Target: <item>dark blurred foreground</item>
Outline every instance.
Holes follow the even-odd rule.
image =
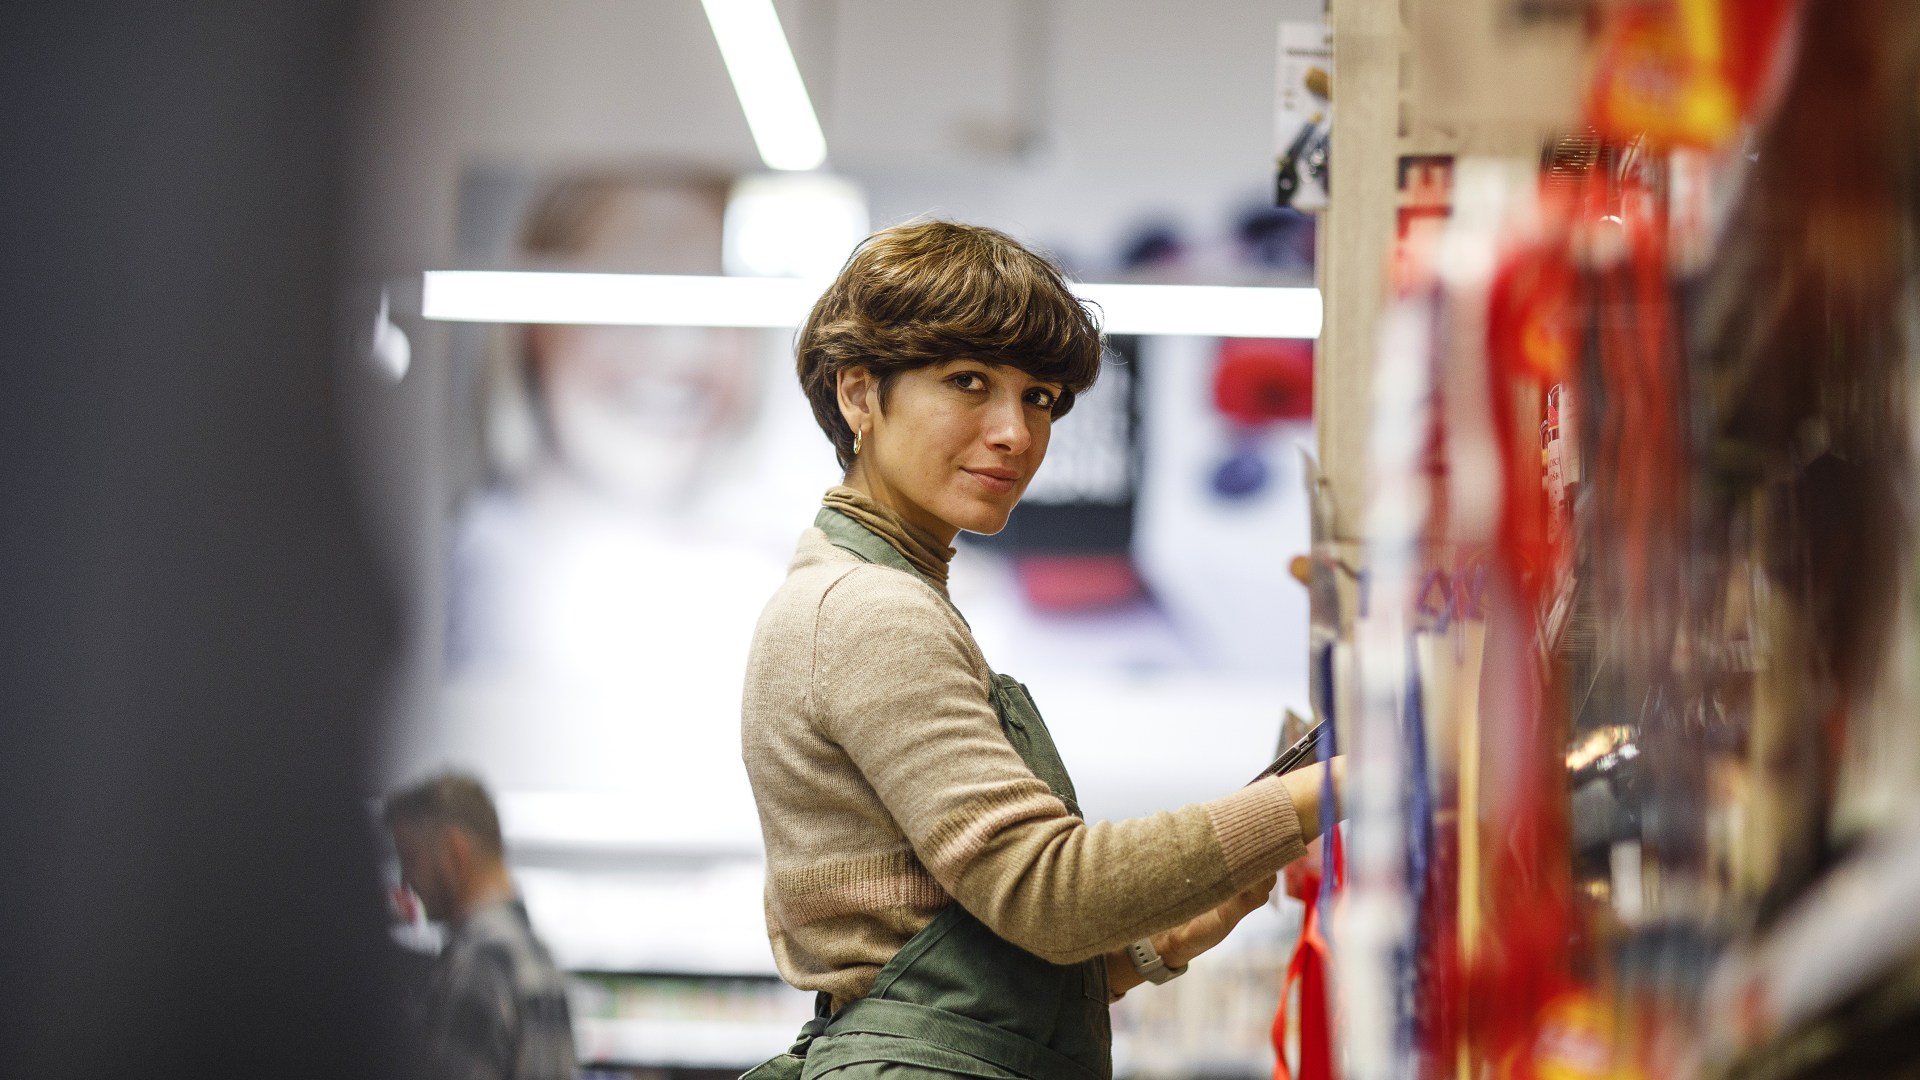
[[[0,159],[7,163],[1,241],[7,356],[0,368],[0,912],[0,1077],[371,1077],[391,1073],[378,881],[362,800],[375,703],[397,626],[354,517],[334,387],[342,125],[356,5],[330,0],[254,0],[245,4],[11,4],[0,20]]]

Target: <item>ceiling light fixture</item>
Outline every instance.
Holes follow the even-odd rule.
[[[872,229],[863,191],[849,180],[817,171],[804,173],[767,173],[742,177],[735,181],[725,209],[722,250],[722,267],[730,276],[830,277],[839,271],[851,252]]]
[[[788,171],[812,170],[825,163],[826,142],[790,47],[771,0],[701,0],[760,156],[769,169]]]
[[[1322,319],[1321,295],[1316,288],[1138,284],[1075,284],[1076,294],[1101,306],[1103,328],[1110,334],[1176,335],[1261,338],[1318,338]]]
[[[544,272],[428,271],[423,286],[423,316],[436,320],[505,323],[695,326],[722,327],[789,327],[798,326],[826,286],[822,281],[808,279]]]
[[[428,271],[423,285],[423,315],[434,320],[476,322],[791,328],[800,325],[828,283],[822,279],[676,276],[585,273],[489,271]],[[1076,294],[1101,306],[1103,329],[1112,334],[1169,335],[1310,339],[1319,336],[1322,318],[1321,294],[1313,288],[1120,284],[1075,284]]]

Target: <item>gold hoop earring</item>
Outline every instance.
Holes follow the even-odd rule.
[[[852,447],[852,454],[857,457],[860,453],[862,448],[864,432],[857,432]]]

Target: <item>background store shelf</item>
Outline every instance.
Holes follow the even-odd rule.
[[[1870,1013],[1910,1010],[1917,997],[1901,990],[1920,955],[1920,815],[1873,838],[1829,874],[1774,925],[1748,945],[1729,955],[1715,972],[1708,989],[1705,1031],[1707,1058],[1724,1064],[1752,1058],[1768,1047],[1785,1053],[1828,1021],[1858,1005]]]
[[[590,1063],[675,1068],[745,1069],[785,1050],[791,1044],[804,1018],[792,1024],[767,1021],[746,1023],[718,1020],[584,1019],[575,1024],[577,1048],[582,1061]]]

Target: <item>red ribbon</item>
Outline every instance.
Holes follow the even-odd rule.
[[[1320,925],[1320,878],[1316,875],[1302,881],[1303,898],[1306,908],[1302,929],[1287,968],[1281,997],[1271,1031],[1276,1058],[1273,1080],[1296,1080],[1287,1062],[1288,1008],[1296,982],[1300,988],[1300,1024],[1297,1080],[1333,1080],[1332,1039],[1332,1018],[1327,989],[1331,960],[1330,949]],[[1328,865],[1335,893],[1344,885],[1344,853],[1337,828],[1330,833]]]

